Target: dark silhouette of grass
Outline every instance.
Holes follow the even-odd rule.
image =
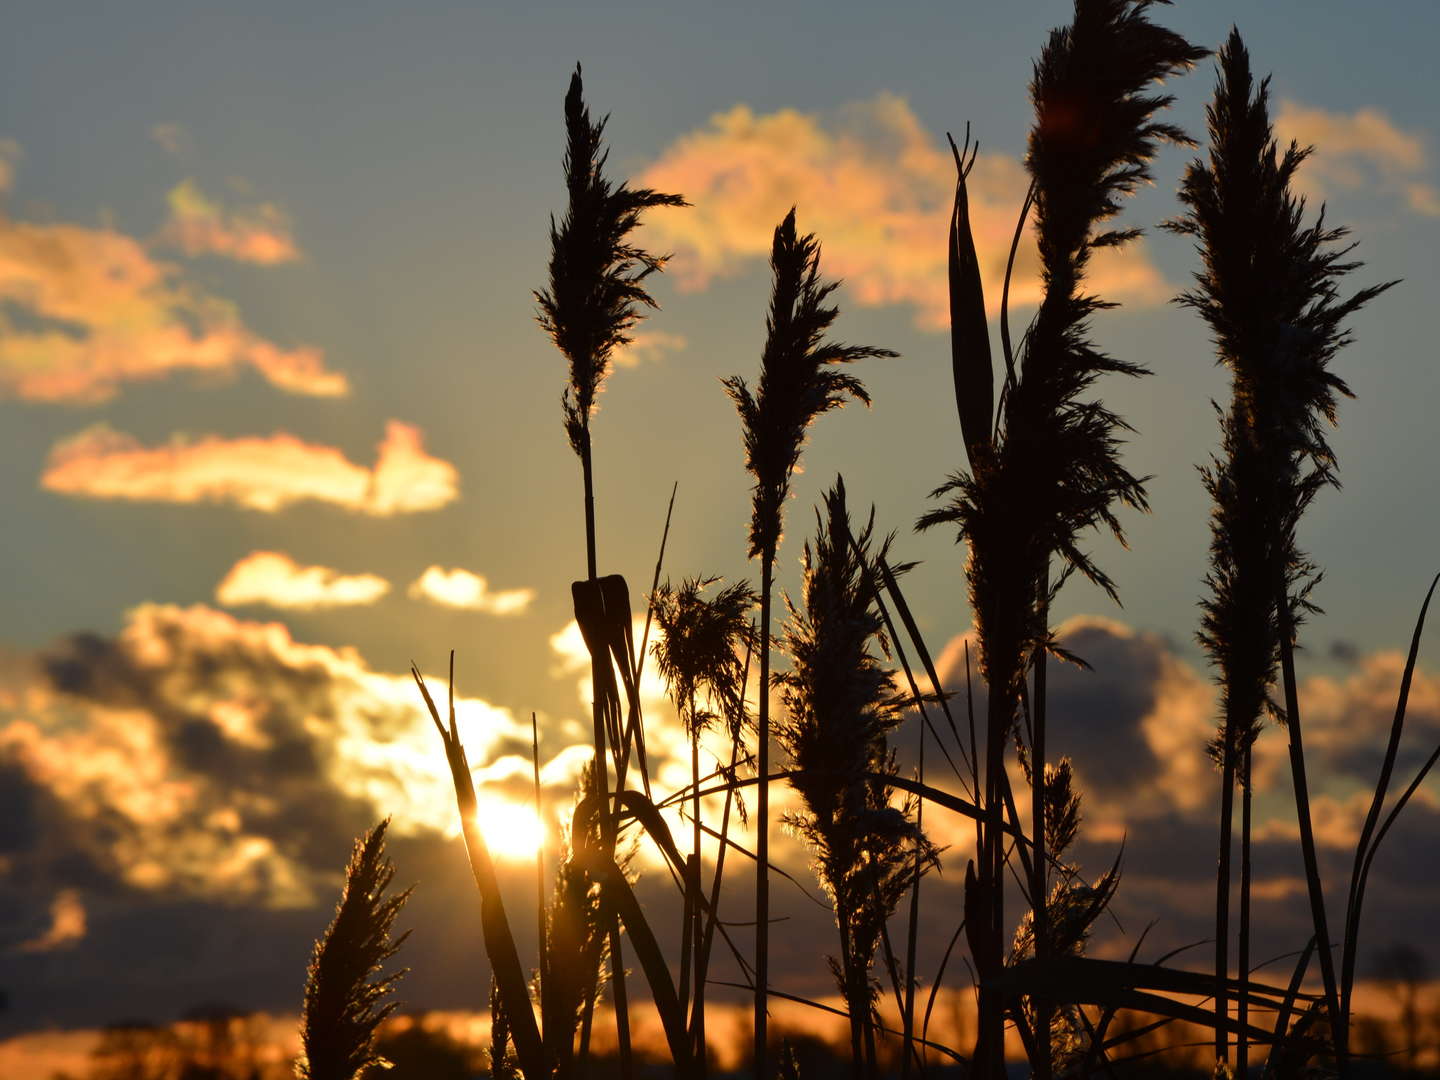
[[[1328,364],[1349,339],[1343,321],[1394,283],[1371,286],[1342,299],[1337,281],[1361,264],[1345,260],[1344,230],[1325,226],[1323,212],[1307,227],[1304,200],[1292,193],[1293,178],[1310,151],[1293,143],[1282,151],[1275,141],[1268,111],[1268,78],[1256,86],[1239,32],[1233,29],[1219,57],[1220,76],[1208,116],[1211,143],[1208,162],[1195,161],[1186,172],[1179,196],[1188,211],[1170,227],[1195,238],[1203,263],[1196,289],[1180,297],[1209,323],[1220,359],[1232,373],[1232,403],[1221,417],[1222,451],[1202,473],[1213,502],[1211,561],[1199,638],[1217,672],[1220,687],[1221,729],[1209,748],[1222,773],[1215,957],[1217,1016],[1224,1013],[1229,939],[1232,813],[1235,782],[1243,793],[1240,975],[1248,971],[1250,752],[1267,709],[1286,723],[1287,711],[1270,703],[1281,660],[1283,624],[1295,628],[1305,613],[1317,610],[1308,598],[1319,573],[1295,541],[1298,521],[1319,490],[1339,482],[1325,430],[1336,422],[1338,398],[1351,392]],[[1319,957],[1332,1015],[1338,1013],[1338,997],[1305,791],[1298,716],[1289,715],[1304,850]],[[1216,1059],[1228,1060],[1227,1039],[1217,1026]],[[1248,1047],[1241,1041],[1236,1062],[1242,1073],[1248,1064]],[[1239,1022],[1247,1021],[1243,998]]]
[[[797,235],[794,208],[775,230],[771,256],[773,284],[758,388],[753,392],[739,375],[723,381],[740,414],[747,469],[754,479],[748,554],[761,559],[760,659],[757,752],[758,775],[755,982],[755,1065],[758,1076],[767,1075],[766,996],[768,990],[769,866],[770,637],[773,567],[783,525],[783,505],[811,423],[822,413],[841,407],[848,398],[870,403],[860,380],[834,367],[862,359],[896,356],[892,351],[875,347],[845,345],[825,340],[839,309],[826,303],[839,283],[822,281],[819,270],[820,246],[813,234]]]
[[[813,851],[816,874],[833,901],[841,951],[830,965],[849,1012],[854,1076],[879,1077],[875,1037],[877,986],[870,973],[884,928],[913,881],[917,856],[922,865],[933,865],[937,854],[915,822],[915,800],[901,809],[891,805],[893,790],[886,778],[897,770],[886,738],[900,723],[913,700],[896,692],[894,674],[884,667],[874,648],[887,649],[883,619],[875,605],[869,571],[872,524],[853,534],[842,481],[837,480],[817,515],[816,536],[803,549],[804,584],[801,607],[787,601],[789,616],[780,642],[791,668],[776,676],[787,718],[776,726],[776,740],[790,759],[794,786],[804,800],[805,812],[788,820]]]
[[[567,140],[565,167],[570,206],[558,228],[552,217],[549,286],[535,294],[540,308],[539,322],[568,361],[571,379],[562,397],[565,428],[572,447],[583,463],[588,577],[597,577],[590,421],[616,349],[631,343],[629,332],[640,319],[640,306],[656,307],[644,284],[646,277],[662,268],[666,260],[628,242],[629,234],[639,225],[642,211],[656,206],[687,206],[682,196],[614,185],[603,174],[608,154],[601,148],[607,117],[593,123],[584,99],[581,69],[577,63],[565,101]]]
[[[411,891],[386,896],[395,871],[383,851],[388,818],[357,842],[346,870],[345,885],[333,921],[315,945],[306,984],[301,1029],[303,1055],[295,1070],[300,1080],[353,1080],[383,1060],[376,1051],[377,1028],[399,1005],[391,995],[404,970],[382,975],[382,967],[399,949],[409,932],[391,939],[393,924]]]
[[[1183,132],[1152,117],[1172,99],[1146,93],[1153,83],[1192,66],[1206,52],[1149,20],[1147,0],[1076,0],[1073,23],[1052,33],[1030,84],[1036,117],[1026,159],[1031,181],[1045,296],[1015,358],[1006,353],[1007,377],[993,440],[968,437],[971,470],[956,474],[933,495],[950,501],[919,519],[921,528],[953,523],[970,550],[966,571],[979,638],[981,672],[989,687],[983,805],[987,812],[972,889],[967,887],[967,921],[980,920],[984,929],[969,928],[981,987],[981,1014],[974,1066],[978,1075],[997,1075],[1002,1066],[1005,1002],[987,988],[1003,966],[1005,747],[1016,725],[1028,667],[1036,669],[1031,757],[1037,795],[1045,773],[1043,656],[1053,648],[1047,618],[1050,601],[1069,575],[1077,571],[1114,597],[1112,581],[1079,545],[1081,535],[1101,525],[1123,539],[1114,504],[1146,507],[1143,484],[1119,463],[1119,434],[1128,428],[1120,417],[1086,394],[1102,374],[1144,375],[1143,366],[1103,355],[1088,338],[1089,317],[1112,304],[1082,290],[1092,252],[1131,240],[1137,231],[1100,229],[1119,209],[1121,199],[1150,177],[1148,163],[1160,141],[1187,142]],[[1035,858],[1029,887],[1039,941],[1045,942],[1045,860]],[[1046,1059],[1049,1041],[1042,1009],[1038,1040]],[[1038,850],[1044,852],[1043,815],[1036,817]],[[989,365],[956,363],[957,374]],[[1050,1068],[1042,1059],[1037,1074],[1049,1080]],[[957,398],[969,396],[957,381]]]
[[[684,200],[604,180],[601,123],[590,121],[577,69],[566,100],[568,213],[551,231],[550,287],[537,294],[542,324],[571,365],[564,406],[567,435],[583,466],[588,577],[572,586],[577,621],[592,659],[594,753],[541,922],[538,986],[526,980],[475,811],[475,789],[451,710],[448,724],[419,682],[450,762],[494,976],[492,1075],[568,1077],[645,1068],[630,1042],[622,932],[658,1013],[675,1076],[706,1074],[706,986],[727,985],[753,993],[751,1074],[758,1080],[824,1068],[771,1036],[766,1002],[785,997],[848,1021],[851,1076],[941,1074],[941,1060],[987,1080],[1006,1074],[1006,1025],[1017,1031],[1033,1075],[1043,1080],[1142,1069],[1162,1042],[1202,1037],[1223,1070],[1233,1041],[1243,1070],[1251,1043],[1268,1045],[1271,1074],[1291,1077],[1328,1055],[1349,1069],[1349,1004],[1366,882],[1383,839],[1440,756],[1438,748],[1396,799],[1389,796],[1428,597],[1417,622],[1384,761],[1356,854],[1340,941],[1329,935],[1310,819],[1292,648],[1317,572],[1297,545],[1296,526],[1312,498],[1336,478],[1326,431],[1347,388],[1328,366],[1348,338],[1343,322],[1389,284],[1340,297],[1336,281],[1357,266],[1321,214],[1311,226],[1290,182],[1308,150],[1278,147],[1238,33],[1222,49],[1208,160],[1187,170],[1175,230],[1195,237],[1204,265],[1185,301],[1209,322],[1235,390],[1205,482],[1215,506],[1201,637],[1221,681],[1221,724],[1211,749],[1222,773],[1215,965],[1204,972],[1139,960],[1144,934],[1124,962],[1085,956],[1086,942],[1120,887],[1120,858],[1092,881],[1070,859],[1083,819],[1071,763],[1047,761],[1047,656],[1083,663],[1056,643],[1048,618],[1059,589],[1077,572],[1114,597],[1114,584],[1085,547],[1092,529],[1123,538],[1120,508],[1146,509],[1145,483],[1120,460],[1128,424],[1095,395],[1102,375],[1146,375],[1142,364],[1105,355],[1090,338],[1092,317],[1113,304],[1086,287],[1092,255],[1138,235],[1110,224],[1164,142],[1187,144],[1185,133],[1155,118],[1171,101],[1153,88],[1207,54],[1150,19],[1161,0],[1076,0],[1072,23],[1053,32],[1034,68],[1028,174],[1009,265],[1033,211],[1044,295],[1030,327],[1013,346],[1002,297],[998,394],[965,187],[974,152],[954,146],[957,179],[948,240],[952,375],[968,468],[951,476],[918,526],[953,525],[969,551],[965,570],[986,694],[983,767],[971,708],[967,740],[900,588],[884,542],[872,552],[872,523],[855,532],[838,481],[803,552],[804,586],[779,640],[786,667],[772,675],[770,610],[786,500],[813,420],[868,393],[844,365],[894,352],[828,340],[838,311],[814,235],[799,235],[794,208],[773,232],[771,294],[759,381],[722,380],[739,414],[752,493],[746,551],[761,562],[760,590],[697,576],[659,587],[664,540],[637,649],[626,581],[597,573],[590,420],[612,358],[651,299],[643,282],[665,262],[627,241],[643,210]],[[1283,986],[1250,973],[1249,750],[1266,709],[1286,722],[1315,934]],[[770,874],[800,885],[770,862],[770,784],[790,782],[805,806],[787,822],[808,842],[840,936],[833,972],[845,1009],[780,992],[769,980]],[[974,822],[977,850],[965,873],[963,917],[948,942],[919,943],[921,875],[940,858],[920,827],[923,803]],[[691,742],[690,783],[665,797],[651,794],[638,689],[652,615],[660,633],[653,652]],[[650,925],[617,840],[632,825],[655,844],[683,903],[678,934]],[[936,990],[962,938],[975,979],[977,1015],[970,1057],[928,1037]],[[719,911],[726,854],[756,862],[754,963],[733,942]],[[1235,782],[1241,785],[1240,971],[1229,973],[1230,855]],[[613,1063],[588,1053],[595,1003],[608,968],[619,1042]],[[913,714],[921,725],[921,771],[899,773],[887,739]],[[730,837],[731,814],[748,786],[758,793],[754,852]],[[702,775],[699,735],[719,720],[731,738],[730,762]],[[760,650],[754,776],[744,776],[750,657]],[[925,746],[939,748],[968,798],[925,780]],[[709,977],[716,940],[731,953],[743,983]],[[688,851],[682,852],[661,811],[675,805],[690,812]],[[939,958],[922,1014],[914,970],[926,951]],[[1012,762],[1030,786],[1030,821],[1021,821],[1010,776]],[[878,969],[889,981],[900,1023],[881,1022]],[[895,948],[888,925],[909,894],[906,948]],[[1006,906],[1006,875],[1015,877],[1026,910],[1016,924]],[[705,835],[720,842],[707,889],[700,859]],[[704,799],[724,795],[720,829],[704,821]],[[789,759],[785,773],[770,771],[771,732]],[[1323,996],[1303,989],[1312,964],[1322,970]],[[772,688],[784,709],[771,718]]]

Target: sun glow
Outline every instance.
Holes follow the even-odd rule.
[[[479,797],[476,817],[486,843],[493,857],[518,860],[534,858],[545,838],[544,826],[532,807],[495,796],[487,796],[482,793]]]

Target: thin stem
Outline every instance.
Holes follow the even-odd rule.
[[[1033,721],[1031,773],[1032,785],[1032,837],[1034,846],[1031,893],[1035,957],[1042,962],[1049,956],[1047,858],[1045,826],[1046,708],[1046,650],[1042,647],[1037,652],[1034,664]],[[1050,1080],[1053,1070],[1051,1039],[1051,1006],[1048,998],[1033,999],[1036,1016],[1036,1047],[1039,1056],[1035,1064],[1035,1080]],[[1049,619],[1042,602],[1041,625],[1046,626]]]
[[[1251,778],[1251,748],[1248,744],[1243,751],[1240,780],[1242,800],[1241,817],[1241,854],[1237,972],[1248,983],[1250,976],[1250,933],[1252,797]],[[1249,1019],[1249,993],[1243,993],[1238,996],[1238,1030],[1236,1051],[1237,1075],[1243,1079],[1247,1075],[1249,1060],[1249,1039],[1247,1034]]]
[[[582,450],[581,455],[584,496],[584,508],[586,539],[586,547],[588,578],[593,581],[598,575],[596,547],[595,504],[593,488],[592,457],[591,443],[587,416],[583,422]]]
[[[1214,1049],[1217,1062],[1227,1062],[1229,1058],[1229,1042],[1224,1022],[1228,1016],[1227,990],[1232,838],[1233,833],[1234,773],[1233,752],[1228,728],[1224,735],[1219,846],[1216,894],[1216,926],[1214,959],[1216,986],[1214,998],[1215,1025],[1214,1032]]]
[[[1313,831],[1304,758],[1301,721],[1293,654],[1294,634],[1289,598],[1282,585],[1279,598],[1280,654],[1286,702],[1286,726],[1290,737],[1289,752],[1303,857],[1327,1005],[1332,1022],[1337,1062],[1342,1077],[1348,1074],[1348,1041],[1347,1018],[1340,1014],[1335,973]]]
[[[760,638],[760,666],[757,725],[757,763],[758,777],[757,802],[757,837],[754,1038],[755,1080],[767,1080],[767,1021],[769,890],[768,872],[769,860],[769,766],[770,720],[769,697],[770,667],[770,631],[775,547],[771,543],[762,554],[762,572]]]

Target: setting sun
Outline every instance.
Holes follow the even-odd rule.
[[[489,796],[480,792],[477,819],[483,835],[492,855],[498,858],[515,860],[533,858],[542,844],[545,834],[544,827],[532,807],[516,803],[497,796]]]

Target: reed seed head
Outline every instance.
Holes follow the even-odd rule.
[[[839,311],[825,303],[840,283],[823,281],[819,271],[820,246],[813,233],[798,237],[793,207],[774,232],[771,257],[773,284],[759,383],[754,394],[739,375],[722,381],[740,413],[747,468],[755,479],[749,553],[752,557],[774,552],[781,536],[783,507],[791,477],[798,465],[808,426],[822,413],[842,407],[848,398],[870,404],[871,400],[859,379],[834,368],[860,359],[898,356],[890,350],[868,346],[851,346],[824,339]]]
[[[616,349],[631,342],[630,331],[641,318],[640,306],[657,307],[644,285],[646,277],[662,268],[667,258],[651,254],[627,240],[645,210],[655,206],[688,206],[682,196],[630,188],[623,182],[616,186],[603,175],[608,155],[601,147],[607,118],[594,122],[584,101],[581,69],[577,64],[565,101],[567,148],[564,163],[569,199],[568,210],[558,227],[552,216],[549,288],[534,293],[539,307],[538,321],[569,363],[570,380],[562,398],[565,425],[573,450],[583,457],[588,438],[588,424]]]

